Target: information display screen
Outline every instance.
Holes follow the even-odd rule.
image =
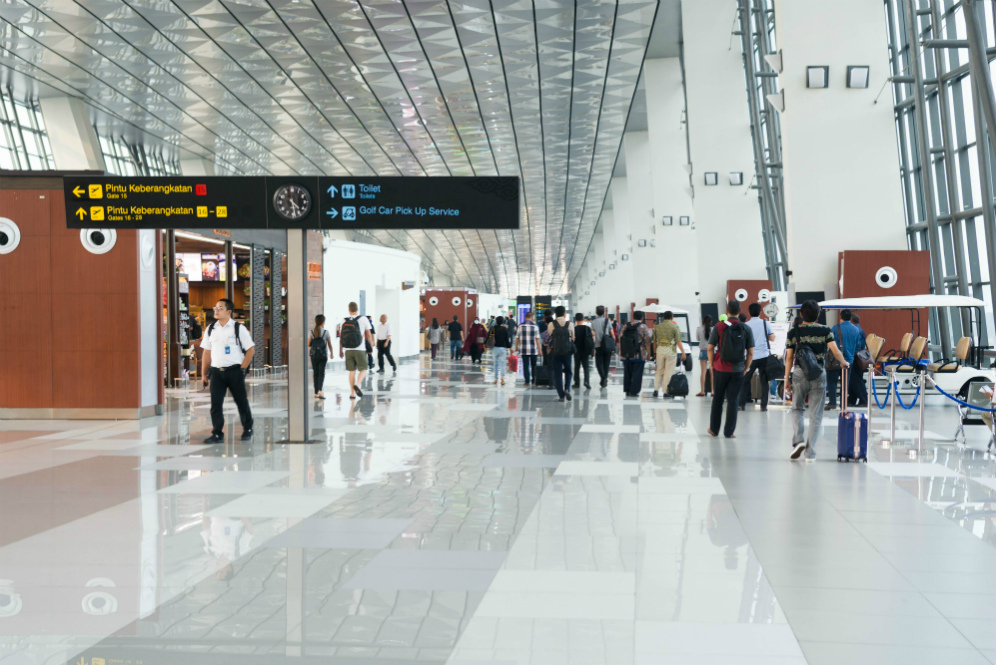
[[[161,229],[209,228],[264,229],[515,229],[519,227],[519,177],[317,177],[313,176],[245,177],[169,177],[141,178],[106,176],[65,176],[64,187],[68,228]]]

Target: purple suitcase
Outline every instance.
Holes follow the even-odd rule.
[[[847,403],[846,392],[842,396],[842,410],[838,418],[838,431],[837,444],[838,450],[837,461],[862,461],[867,462],[868,422],[866,414],[847,411]],[[848,369],[844,368],[842,375],[842,385],[847,387]]]

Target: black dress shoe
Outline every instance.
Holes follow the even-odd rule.
[[[209,437],[202,441],[206,444],[210,444],[223,443],[224,439],[222,435],[213,434]]]
[[[586,382],[584,385],[586,390],[591,390],[591,386],[590,384]]]
[[[570,392],[565,392],[565,397],[567,401],[572,401],[572,396]]]
[[[243,441],[252,439],[253,433],[253,429],[248,429],[250,430],[245,430],[241,436],[241,440],[243,440]]]

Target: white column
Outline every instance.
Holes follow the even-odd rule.
[[[838,251],[853,249],[907,250],[894,114],[888,91],[873,103],[889,75],[886,23],[881,5],[860,0],[838,0],[829,4],[775,0],[776,33],[784,60],[779,84],[785,95],[785,110],[780,115],[789,268],[793,274],[789,281],[797,291],[827,291],[836,288]],[[846,88],[846,74],[848,65],[870,66],[868,88]],[[828,88],[806,89],[807,66],[829,66]]]
[[[67,171],[97,170],[104,171],[105,166],[98,139],[86,106],[82,99],[71,97],[60,96],[41,98],[39,101],[54,159],[56,169]]]
[[[629,263],[633,278],[633,301],[640,307],[645,305],[647,298],[665,298],[662,294],[666,285],[657,280],[656,253],[650,246],[650,241],[654,236],[654,213],[653,179],[651,171],[651,155],[648,132],[629,132],[624,135],[627,192],[630,226],[629,233],[632,237],[628,244]],[[639,247],[641,239],[645,246]]]
[[[698,320],[699,312],[697,294],[699,287],[697,244],[697,231],[691,226],[679,226],[681,216],[694,217],[692,190],[690,185],[686,127],[684,119],[685,104],[681,67],[679,58],[650,59],[644,63],[644,76],[646,89],[648,130],[652,180],[650,187],[653,201],[656,247],[652,250],[656,256],[657,283],[662,286],[659,297],[662,303],[680,307],[691,312],[694,321]],[[662,221],[664,216],[672,218],[673,226],[664,227]]]
[[[612,293],[614,297],[612,305],[619,305],[621,311],[629,312],[630,303],[635,302],[635,287],[633,265],[632,260],[625,261],[621,258],[623,254],[632,254],[629,190],[627,183],[627,177],[613,177],[611,182],[613,213],[613,222],[612,227],[614,238],[614,254],[609,257],[609,264],[615,264],[614,277],[616,288]]]
[[[180,172],[185,176],[212,176],[216,175],[216,170],[212,161],[204,158],[194,158],[190,159],[180,159]]]
[[[737,10],[737,0],[697,0],[682,3],[682,18],[689,132],[694,200],[694,214],[691,221],[700,240],[697,244],[698,276],[702,302],[723,303],[727,279],[763,279],[767,277],[760,212],[756,193],[748,188],[754,169],[754,159],[742,53],[731,33]],[[704,186],[705,172],[718,172],[718,186]],[[743,172],[743,186],[730,186],[729,172]]]

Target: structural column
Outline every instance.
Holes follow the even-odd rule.
[[[778,84],[784,93],[785,109],[780,115],[788,259],[790,268],[789,289],[797,292],[824,292],[827,298],[837,296],[838,252],[845,250],[907,250],[894,114],[888,92],[875,104],[875,99],[889,76],[887,33],[882,5],[861,0],[839,0],[830,4],[775,0],[775,22],[783,62]],[[847,66],[869,66],[868,87],[847,88]],[[828,67],[827,88],[807,88],[807,67]]]
[[[701,302],[721,304],[725,300],[726,282],[730,279],[767,279],[762,225],[756,192],[749,187],[755,170],[748,101],[745,87],[742,51],[731,33],[738,9],[737,0],[697,0],[682,4],[682,18],[688,127],[694,207],[691,223],[700,241],[696,244],[698,278]],[[743,173],[743,185],[732,185],[730,173]],[[716,173],[716,186],[706,186],[706,173]]]
[[[637,131],[624,134],[625,157],[627,174],[626,182],[627,186],[626,194],[629,212],[628,255],[633,278],[632,300],[638,308],[646,304],[648,298],[666,299],[665,289],[669,286],[657,280],[656,253],[651,245],[654,235],[654,210],[653,179],[651,171],[651,155],[648,132]]]
[[[97,135],[90,119],[88,109],[81,98],[59,96],[43,98],[39,100],[55,163],[56,169],[65,171],[106,170]]]
[[[698,314],[698,264],[696,232],[692,226],[681,226],[681,217],[693,218],[694,213],[691,184],[689,178],[690,168],[685,117],[685,100],[681,64],[678,58],[648,59],[644,64],[644,76],[646,91],[651,182],[649,187],[654,215],[655,234],[651,236],[656,246],[650,250],[655,257],[656,281],[661,287],[659,296],[661,303],[677,306],[693,312],[693,324]],[[671,222],[664,226],[665,217]]]

